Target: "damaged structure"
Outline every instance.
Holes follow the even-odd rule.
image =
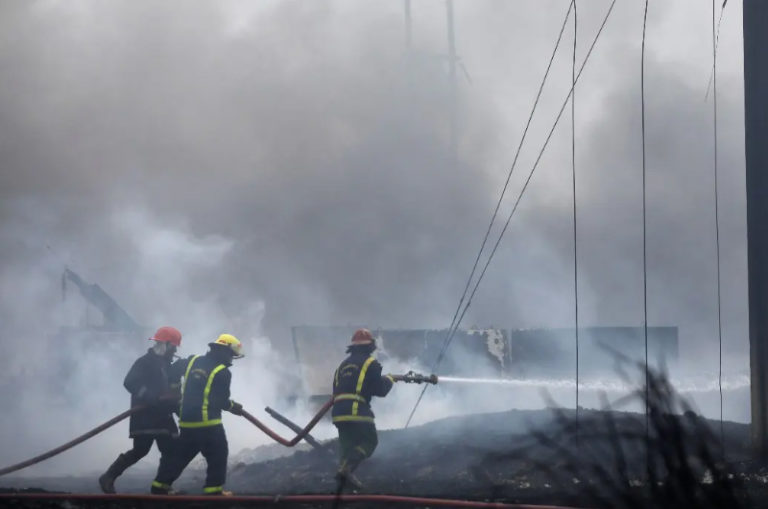
[[[143,345],[141,341],[149,337],[153,331],[141,325],[110,295],[98,284],[88,282],[75,272],[68,268],[63,271],[61,279],[62,302],[67,303],[66,316],[70,319],[68,325],[63,325],[47,339],[53,345],[67,345],[56,358],[57,362],[55,366],[48,366],[45,371],[45,376],[58,387],[62,385],[61,380],[71,380],[71,374],[81,368],[84,362],[92,360],[93,365],[104,366],[105,358],[111,364],[104,369],[116,368],[121,371],[132,362],[134,349],[132,345]],[[68,384],[62,384],[66,391],[72,391],[71,397],[75,397],[79,389]],[[71,302],[70,294],[79,295]],[[77,292],[69,290],[73,285]]]

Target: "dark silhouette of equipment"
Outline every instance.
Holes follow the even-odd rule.
[[[434,385],[438,383],[438,378],[436,374],[427,375],[416,373],[410,371],[403,375],[391,375],[394,380],[409,383],[421,384],[424,383],[432,384]]]

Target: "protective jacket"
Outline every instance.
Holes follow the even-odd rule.
[[[212,351],[204,355],[191,357],[186,360],[186,365],[179,411],[179,427],[184,428],[200,428],[221,425],[221,410],[230,410],[233,405],[230,396],[231,373],[226,363]]]
[[[382,366],[373,356],[367,353],[353,352],[343,361],[335,372],[333,386],[334,402],[332,412],[332,419],[334,423],[347,422],[374,422],[374,414],[371,408],[371,400],[373,396],[385,397],[391,389],[394,382],[391,376],[381,376]]]
[[[172,394],[171,386],[181,375],[174,375],[179,367],[173,368],[169,358],[157,354],[150,348],[147,353],[135,361],[124,379],[124,386],[131,394],[131,406],[148,405],[146,409],[136,412],[130,416],[129,433],[130,438],[148,435],[176,435],[178,431],[172,415],[176,404],[171,401],[159,401],[160,397]]]

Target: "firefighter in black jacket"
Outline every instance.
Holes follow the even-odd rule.
[[[349,355],[340,365],[334,374],[333,389],[334,401],[331,418],[339,433],[340,465],[336,475],[337,480],[340,484],[349,479],[355,482],[352,474],[362,461],[371,456],[378,444],[377,433],[374,420],[374,415],[371,409],[371,400],[373,396],[385,397],[389,392],[395,380],[391,375],[382,376],[382,366],[372,355],[376,348],[375,340],[368,329],[359,329],[354,333],[350,344],[347,349]]]
[[[119,456],[108,469],[98,480],[103,493],[115,493],[114,482],[126,469],[148,454],[155,441],[162,455],[167,456],[175,437],[179,434],[172,414],[176,405],[173,401],[161,401],[160,397],[172,394],[172,383],[179,380],[181,373],[174,375],[174,370],[181,366],[171,364],[174,355],[181,342],[182,335],[176,328],[165,326],[159,328],[150,340],[156,342],[145,355],[135,361],[124,380],[124,386],[131,394],[131,406],[144,405],[148,407],[131,415],[129,429],[129,437],[133,439],[133,448]]]
[[[228,444],[221,418],[221,411],[226,410],[238,415],[242,415],[242,405],[230,400],[231,373],[229,369],[233,359],[243,357],[241,343],[237,338],[229,334],[221,334],[215,342],[209,344],[209,352],[204,355],[190,357],[186,362],[179,413],[179,425],[181,432],[172,454],[161,457],[157,475],[151,486],[151,493],[156,494],[171,494],[171,486],[189,463],[198,453],[202,453],[207,463],[207,475],[203,492],[212,495],[230,494],[223,491],[226,475],[228,452]]]

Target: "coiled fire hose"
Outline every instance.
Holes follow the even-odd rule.
[[[131,408],[82,435],[62,445],[44,453],[19,463],[0,469],[0,476],[15,472],[41,462],[59,454],[91,438],[125,419],[135,412],[145,409],[147,405],[140,405]],[[293,447],[308,435],[309,433],[333,405],[333,398],[330,398],[320,409],[308,424],[293,438],[289,440],[279,435],[251,414],[244,410],[240,411],[242,416],[275,441],[287,447]],[[394,380],[410,383],[438,383],[435,375],[425,376],[410,372],[404,375],[393,375]],[[174,398],[163,397],[161,401],[173,401]]]

